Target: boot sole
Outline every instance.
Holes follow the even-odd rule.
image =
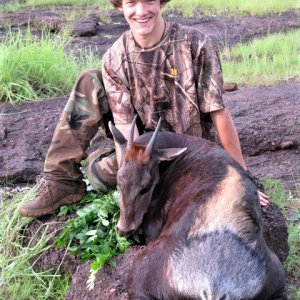
[[[67,196],[60,201],[48,208],[41,209],[37,210],[29,210],[22,208],[19,209],[19,213],[23,216],[30,217],[40,217],[46,215],[51,214],[57,211],[61,206],[70,204],[78,202],[87,194],[77,195],[72,194],[68,196]]]

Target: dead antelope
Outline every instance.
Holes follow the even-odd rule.
[[[148,133],[133,141],[134,120],[128,142],[118,129],[109,124],[115,140],[121,147],[122,156],[117,178],[120,191],[120,218],[118,224],[120,235],[129,236],[142,226],[147,245],[134,263],[133,268],[127,279],[129,299],[153,299],[176,300],[182,299],[233,300],[280,300],[287,299],[285,286],[284,271],[278,258],[267,246],[262,233],[261,208],[256,187],[245,172],[225,151],[215,144],[200,138],[168,132],[159,133],[160,121],[154,133]]]

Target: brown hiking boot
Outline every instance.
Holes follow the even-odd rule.
[[[22,216],[33,217],[38,217],[54,213],[60,206],[77,202],[81,200],[86,194],[86,187],[84,183],[78,187],[78,189],[73,192],[67,189],[59,188],[51,184],[45,180],[38,188],[38,193],[34,199],[24,204],[19,208],[19,212]]]

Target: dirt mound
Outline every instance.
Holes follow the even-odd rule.
[[[93,290],[88,289],[87,284],[90,274],[90,261],[84,264],[80,264],[78,256],[74,256],[66,255],[66,249],[58,249],[53,245],[55,238],[57,238],[66,221],[75,216],[73,215],[66,217],[58,217],[54,215],[52,216],[46,216],[32,221],[24,232],[25,239],[23,244],[28,246],[29,240],[32,246],[43,235],[44,231],[54,233],[53,237],[49,242],[50,248],[36,259],[34,259],[34,268],[36,271],[47,270],[56,270],[60,265],[60,273],[65,273],[67,272],[72,274],[72,283],[66,299],[71,300],[90,300],[94,299],[109,300],[123,300],[128,299],[125,284],[127,274],[130,272],[134,259],[145,246],[136,246],[132,247],[124,254],[116,258],[117,267],[113,268],[106,264],[103,268],[98,271],[95,281],[95,285]],[[277,255],[281,261],[286,260],[288,253],[288,236],[286,223],[284,218],[276,205],[272,204],[267,208],[263,208],[263,225],[264,235],[268,245]]]
[[[112,268],[107,265],[103,268],[99,270],[96,277],[94,289],[90,291],[87,287],[87,282],[90,272],[90,267],[88,263],[78,266],[72,279],[72,283],[66,298],[68,300],[94,300],[98,299],[105,300],[123,300],[128,299],[125,282],[127,274],[129,274],[132,268],[133,261],[139,254],[143,247],[135,247],[130,249],[125,254],[120,256],[116,259],[117,263],[117,268]],[[279,256],[281,260],[285,260],[288,254],[287,229],[284,219],[277,206],[271,205],[263,211],[264,234],[270,248]],[[276,232],[276,237],[272,233]]]

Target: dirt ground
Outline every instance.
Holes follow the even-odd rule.
[[[300,157],[299,153],[300,137],[300,80],[292,79],[269,87],[250,88],[240,87],[236,91],[225,94],[225,100],[231,112],[239,134],[244,155],[249,169],[257,176],[261,178],[270,176],[281,179],[289,190],[295,191],[300,181]],[[0,103],[0,180],[6,183],[8,179],[17,184],[35,182],[36,176],[42,172],[43,163],[56,124],[61,111],[67,101],[67,96],[38,102],[27,102],[14,107],[4,103]],[[300,17],[298,12],[292,12],[258,17],[250,16],[230,18],[224,17],[211,17],[205,16],[200,13],[194,18],[184,18],[176,12],[169,12],[166,18],[183,24],[192,26],[213,37],[214,42],[220,47],[234,44],[240,41],[244,42],[275,32],[283,32],[300,27]],[[95,292],[91,295],[83,288],[89,273],[89,266],[86,264],[77,268],[78,258],[71,259],[69,272],[75,273],[72,286],[66,299],[125,299],[123,278],[125,273],[129,271],[134,256],[138,253],[139,249],[134,248],[118,259],[120,265],[115,271],[106,266],[97,277]],[[69,49],[80,49],[85,50],[91,47],[101,57],[105,51],[127,27],[123,17],[118,13],[113,12],[108,16],[104,16],[97,13],[90,14],[76,20],[72,25],[72,29],[75,36],[69,45]],[[0,41],[5,35],[8,27],[15,31],[17,27],[26,28],[29,16],[33,33],[39,36],[42,28],[49,28],[53,34],[58,34],[66,26],[70,26],[64,16],[64,12],[71,7],[63,6],[54,10],[45,9],[16,13],[0,13]],[[42,265],[54,266],[64,254],[52,249],[44,258]],[[28,235],[35,230],[38,222],[57,221],[56,216],[41,218],[32,222],[32,227],[28,229]],[[92,147],[98,147],[109,142],[104,138],[99,137]],[[109,17],[110,23],[103,22]],[[106,290],[100,289],[107,285]]]

